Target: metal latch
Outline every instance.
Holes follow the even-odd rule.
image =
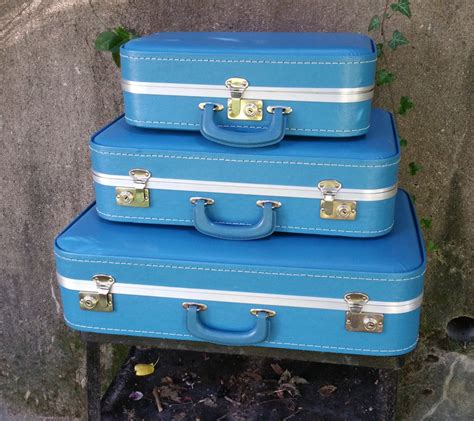
[[[225,85],[229,90],[231,98],[227,101],[228,111],[227,115],[229,119],[259,121],[263,118],[263,100],[246,99],[242,99],[242,97],[249,84],[246,79],[234,77],[226,80]]]
[[[357,214],[356,209],[357,203],[356,201],[336,200],[336,195],[342,187],[341,183],[335,180],[322,180],[317,186],[323,196],[320,205],[320,216],[322,219],[345,220],[354,220]]]
[[[343,296],[350,309],[345,314],[345,326],[347,331],[356,332],[381,333],[383,332],[384,314],[363,312],[363,307],[369,301],[369,297],[365,294],[361,293],[350,293]]]
[[[129,171],[129,175],[133,178],[133,183],[134,187],[116,187],[115,193],[116,195],[116,203],[121,206],[140,207],[150,207],[149,191],[146,187],[146,184],[151,175],[150,171],[143,169],[133,169]]]
[[[93,276],[92,281],[96,284],[97,291],[93,292],[87,292],[81,291],[79,295],[80,309],[85,310],[103,312],[113,312],[113,299],[110,290],[115,281],[115,280],[111,275],[98,274]]]

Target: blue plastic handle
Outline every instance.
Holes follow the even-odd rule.
[[[200,318],[200,306],[190,304],[187,308],[187,318],[186,322],[189,333],[194,336],[203,340],[214,343],[226,345],[247,345],[256,344],[265,341],[270,332],[270,326],[269,317],[267,311],[256,311],[255,316],[255,326],[249,330],[240,332],[215,329],[205,325]]]
[[[221,239],[234,240],[251,240],[263,238],[272,234],[275,230],[277,218],[276,210],[281,204],[277,202],[267,201],[258,202],[262,208],[262,214],[261,218],[256,224],[247,226],[218,223],[211,221],[207,214],[206,205],[213,203],[210,199],[204,198],[192,198],[191,201],[194,205],[194,210],[193,215],[195,228],[203,234]]]
[[[247,148],[269,146],[279,142],[284,138],[286,127],[286,116],[284,107],[274,107],[272,120],[268,128],[261,130],[260,128],[255,132],[247,132],[230,130],[219,127],[215,120],[216,110],[215,112],[216,104],[210,103],[206,103],[203,107],[200,130],[202,135],[206,138],[214,142],[228,146]]]

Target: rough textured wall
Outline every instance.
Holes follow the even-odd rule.
[[[37,414],[70,416],[82,413],[83,351],[78,337],[66,330],[61,319],[61,306],[55,281],[52,243],[54,235],[93,198],[87,144],[89,135],[122,111],[118,72],[109,55],[94,51],[93,44],[98,33],[113,26],[122,25],[140,34],[158,31],[200,30],[217,31],[366,31],[370,16],[383,10],[384,0],[331,2],[305,0],[240,2],[228,1],[50,0],[14,1],[3,2],[0,16],[2,99],[1,111],[2,149],[0,160],[2,172],[1,231],[2,333],[0,382],[4,404]],[[469,28],[473,21],[473,3],[469,0],[439,1],[412,1],[413,18],[395,17],[390,24],[403,30],[412,43],[398,50],[391,60],[397,79],[393,85],[395,98],[408,93],[417,105],[400,123],[400,131],[409,143],[401,163],[401,185],[416,195],[419,215],[434,217],[430,235],[441,249],[430,255],[423,320],[422,344],[413,363],[405,369],[401,392],[403,418],[422,419],[424,414],[442,419],[444,411],[464,411],[461,397],[468,393],[466,378],[473,375],[473,361],[460,353],[469,352],[444,339],[445,324],[453,317],[472,314],[472,278],[473,202],[472,141],[469,130],[472,87],[472,41],[469,37]],[[387,108],[390,103],[387,91],[381,88],[377,95],[377,105]],[[421,164],[424,169],[412,178],[406,168],[411,160]]]

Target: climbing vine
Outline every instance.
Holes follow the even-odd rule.
[[[99,34],[95,42],[95,49],[101,51],[105,51],[110,52],[115,63],[120,68],[120,47],[127,42],[138,37],[136,35],[119,26],[108,31],[103,32]]]
[[[397,77],[393,72],[390,61],[398,48],[408,45],[410,42],[406,36],[398,29],[392,29],[389,35],[389,28],[390,19],[396,14],[400,14],[410,19],[412,15],[409,0],[398,0],[394,2],[387,0],[383,10],[380,14],[373,15],[368,26],[368,32],[378,41],[376,45],[377,49],[378,64],[378,68],[376,72],[376,84],[377,86],[388,90],[389,97],[391,104],[391,110],[397,123],[399,118],[405,118],[409,112],[415,105],[412,99],[407,95],[402,95],[399,99],[395,97],[392,86]],[[418,172],[422,170],[422,166],[418,162],[411,161],[408,165],[408,171],[411,176],[416,176]],[[432,218],[421,217],[420,224],[428,236],[432,223]],[[428,250],[433,251],[439,249],[432,239],[428,238],[427,243]],[[400,145],[403,149],[408,147],[408,140],[404,137],[400,137]],[[417,199],[412,195],[414,201]]]

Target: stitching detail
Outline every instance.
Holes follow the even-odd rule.
[[[379,233],[388,231],[392,229],[394,224],[393,222],[389,227],[383,229],[377,230],[351,230],[331,229],[321,228],[307,227],[291,226],[281,225],[277,225],[278,229],[279,228],[298,229],[312,231],[336,232],[349,233]]]
[[[155,57],[135,56],[131,56],[123,54],[120,54],[121,57],[133,60],[161,61],[184,62],[199,62],[222,63],[241,63],[264,64],[273,64],[296,65],[340,65],[365,64],[375,62],[377,59],[361,61],[347,61],[343,62],[333,61],[284,61],[270,60],[232,59],[210,59],[204,58],[200,59],[192,58],[177,58]]]
[[[296,161],[256,160],[246,159],[216,158],[210,157],[190,156],[176,155],[154,154],[127,153],[115,152],[101,151],[89,146],[90,150],[96,153],[104,155],[133,157],[154,158],[172,159],[193,160],[228,162],[241,163],[283,165],[293,165],[332,167],[363,168],[383,168],[398,165],[400,160],[389,164],[371,165],[344,164],[328,163],[319,163]]]
[[[134,333],[153,334],[182,337],[191,337],[191,335],[186,334],[172,333],[157,331],[138,330],[124,329],[114,328],[110,328],[95,326],[85,325],[74,323],[70,321],[64,316],[64,319],[67,324],[74,327],[90,329],[107,331],[124,332]]]
[[[77,259],[62,256],[55,252],[55,256],[59,259],[67,261],[82,263],[86,263],[119,265],[143,267],[152,267],[164,269],[189,270],[193,270],[209,272],[230,273],[239,273],[274,276],[283,276],[307,278],[341,279],[356,280],[378,281],[389,282],[395,282],[408,281],[422,277],[425,273],[426,269],[420,274],[412,277],[402,278],[380,278],[358,277],[347,276],[327,275],[323,275],[300,273],[272,272],[264,271],[237,269],[212,268],[199,266],[189,266],[162,264],[144,263],[119,261],[101,260]]]
[[[378,233],[385,232],[392,229],[394,222],[388,227],[383,229],[377,230],[352,230],[330,229],[325,228],[305,227],[298,226],[276,225],[277,228],[298,229],[312,231],[334,232],[349,233]],[[194,223],[194,221],[189,219],[166,218],[162,217],[145,217],[139,216],[119,215],[106,213],[101,211],[97,208],[97,212],[102,215],[112,218],[128,219],[145,220],[162,221],[179,222],[185,222]],[[232,225],[238,225],[249,226],[253,224],[237,222],[231,222],[215,221],[219,224]]]
[[[350,133],[364,131],[368,130],[370,126],[366,126],[368,127],[357,129],[322,129],[300,128],[286,128],[287,131],[294,131],[317,132],[342,133]],[[177,122],[164,121],[144,120],[133,119],[126,116],[125,117],[126,120],[136,123],[156,124],[167,125],[171,125],[188,126],[197,127],[201,125],[197,123]],[[261,129],[268,129],[264,126],[235,125],[229,124],[227,125],[218,125],[219,127],[230,128],[238,128]]]
[[[268,341],[264,341],[264,343],[279,345],[285,345],[305,347],[321,349],[333,349],[351,351],[374,352],[385,353],[406,351],[417,345],[418,337],[415,342],[407,347],[396,349],[377,349],[363,348],[341,347],[334,346],[298,343],[286,342]],[[180,337],[192,337],[192,335],[186,334],[164,332],[158,331],[138,330],[111,328],[78,324],[70,321],[65,317],[63,318],[68,325],[80,328],[87,329],[91,329],[103,331],[137,333],[150,334]]]

